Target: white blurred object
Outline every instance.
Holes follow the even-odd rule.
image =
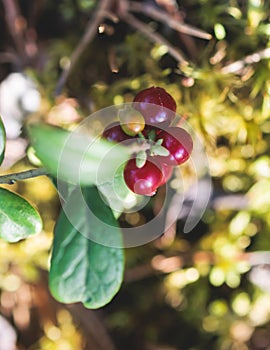
[[[270,278],[269,280],[270,274],[270,266],[268,265],[259,265],[254,267],[253,267],[250,273],[249,274],[249,279],[253,284],[257,286],[262,290],[268,293],[270,293]]]
[[[28,77],[22,73],[11,73],[0,85],[0,113],[6,130],[7,138],[11,139],[15,139],[20,135],[23,122],[23,119],[29,114],[34,112],[38,110],[40,105],[40,94],[33,80]]]
[[[16,349],[16,345],[17,337],[16,333],[12,326],[11,326],[7,320],[0,315],[0,350],[14,350]]]

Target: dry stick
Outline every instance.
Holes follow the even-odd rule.
[[[188,61],[184,58],[184,56],[181,52],[170,44],[164,37],[153,31],[152,31],[151,27],[136,19],[133,15],[127,13],[123,15],[122,14],[121,19],[142,33],[147,37],[153,42],[162,45],[166,46],[168,50],[168,53],[173,57],[179,62],[184,65],[188,65]]]
[[[93,15],[92,19],[89,21],[85,32],[81,40],[73,52],[70,59],[70,63],[68,67],[63,71],[58,82],[55,93],[56,96],[60,94],[62,89],[65,84],[67,79],[74,67],[78,59],[94,37],[96,35],[98,26],[105,16],[108,8],[112,0],[100,0],[100,4]]]
[[[242,59],[229,64],[221,69],[221,72],[225,74],[235,73],[239,73],[243,69],[246,64],[251,64],[256,63],[262,60],[263,59],[269,59],[270,57],[270,48],[266,48],[266,49],[259,51],[247,56],[246,57]]]
[[[49,174],[47,170],[44,168],[38,168],[36,169],[32,169],[18,173],[15,173],[3,175],[0,176],[0,184],[8,184],[12,185],[13,184],[17,181],[19,180],[23,180],[32,178]]]
[[[167,13],[161,10],[159,10],[150,5],[145,4],[131,1],[129,4],[129,9],[134,12],[139,12],[145,14],[150,17],[158,21],[164,22],[165,23],[173,29],[182,33],[185,34],[203,39],[209,40],[212,38],[211,34],[207,33],[203,31],[186,24],[181,23],[168,15]]]
[[[21,14],[20,14],[17,2],[14,0],[2,0],[5,11],[5,15],[8,28],[15,44],[18,53],[23,59],[25,55],[25,43],[23,35],[23,23],[22,23],[24,20]]]
[[[87,309],[81,304],[70,304],[65,306],[71,313],[74,319],[79,322],[80,326],[88,341],[87,350],[117,350],[112,339],[102,318],[101,318],[98,310],[91,310]]]

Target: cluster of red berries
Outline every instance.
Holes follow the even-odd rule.
[[[175,116],[176,108],[176,103],[172,96],[162,88],[158,87],[151,87],[138,93],[135,97],[132,105],[134,112],[125,113],[125,109],[119,116],[120,122],[115,122],[109,125],[103,132],[103,137],[112,142],[120,142],[129,145],[133,142],[137,142],[139,151],[127,163],[124,170],[124,178],[128,187],[136,194],[152,196],[156,193],[157,188],[166,183],[172,175],[173,167],[184,163],[189,157],[193,148],[193,142],[189,133],[182,128],[171,126],[170,125]]]

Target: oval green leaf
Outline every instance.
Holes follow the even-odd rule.
[[[1,117],[0,118],[0,165],[2,164],[4,157],[6,141],[6,135],[5,130]]]
[[[22,197],[6,189],[0,187],[0,237],[5,240],[9,242],[16,242],[27,237],[40,232],[42,228],[42,222],[40,217],[37,211],[31,206],[29,202]]]
[[[130,208],[130,204],[132,203],[136,204],[138,196],[129,189],[126,184],[124,178],[123,173],[124,167],[118,169],[113,179],[98,184],[98,189],[103,196],[105,202],[109,205],[113,212],[115,217],[118,218],[125,209]]]
[[[93,138],[92,136],[76,132],[69,132],[63,129],[43,124],[33,124],[28,127],[28,132],[31,143],[35,150],[38,157],[46,168],[50,171],[52,175],[64,181],[85,186],[96,184],[99,177],[112,178],[119,167],[128,160],[130,156],[128,148],[99,138]]]
[[[122,236],[119,228],[110,208],[103,202],[95,187],[83,189],[85,199],[89,204],[91,200],[91,210],[94,215],[92,216],[84,209],[74,204],[82,194],[80,190],[75,190],[70,197],[60,215],[55,228],[55,232],[49,277],[49,284],[52,295],[59,301],[66,303],[82,302],[85,307],[94,309],[101,307],[110,302],[119,289],[123,279],[124,261],[124,253],[122,248],[117,248],[116,245],[122,247]],[[88,237],[97,237],[105,234],[108,238],[108,245],[100,244]],[[93,217],[98,214],[98,221]],[[104,220],[104,226],[100,221]]]

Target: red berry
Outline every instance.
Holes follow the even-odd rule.
[[[144,117],[147,124],[157,124],[164,127],[168,126],[171,122],[175,115],[176,107],[176,103],[172,96],[164,89],[159,87],[151,87],[141,91],[136,95],[134,99],[133,108],[139,111]]]
[[[171,153],[167,156],[158,156],[159,160],[164,163],[168,165],[173,166],[179,165],[185,162],[189,158],[193,148],[193,142],[191,137],[189,133],[185,130],[181,128],[177,127],[170,127],[164,130],[158,135],[157,139],[161,139],[163,140],[161,145],[167,149]]]
[[[117,142],[119,143],[131,139],[131,136],[127,135],[123,130],[120,123],[118,122],[113,122],[106,127],[102,135],[102,137],[112,142]]]
[[[160,186],[168,182],[168,181],[171,177],[173,173],[173,168],[175,167],[171,166],[170,166],[164,163],[161,163],[161,168],[163,176],[162,180],[159,186]]]
[[[150,196],[154,195],[162,180],[163,176],[161,169],[156,165],[154,160],[150,156],[146,161],[143,167],[138,168],[136,164],[136,159],[133,158],[129,160],[125,167],[124,172],[124,178],[127,185],[134,193],[141,195],[146,195]]]

